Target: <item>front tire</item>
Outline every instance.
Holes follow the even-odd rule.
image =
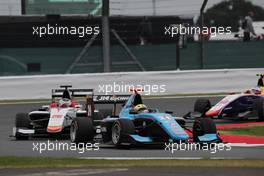
[[[112,136],[111,134],[112,139],[112,143],[117,147],[121,147],[123,143],[128,143],[130,142],[128,136],[130,134],[134,134],[135,132],[135,127],[133,121],[132,121],[129,119],[118,119],[117,121],[113,123],[112,130],[111,129]]]
[[[70,134],[71,142],[76,143],[85,143],[93,140],[95,134],[95,130],[94,128],[92,119],[88,117],[76,117],[72,122],[70,129]]]
[[[200,142],[199,137],[200,136],[202,136],[206,134],[216,134],[217,132],[216,126],[214,122],[211,118],[197,118],[194,123],[193,128],[193,141],[196,142]]]
[[[15,126],[16,128],[29,129],[31,128],[31,124],[30,124],[31,122],[29,118],[28,114],[24,113],[19,113],[17,114],[16,115],[15,122]],[[24,135],[17,132],[15,134],[15,138],[18,140],[26,140],[30,137],[28,135]]]
[[[202,116],[205,116],[205,114],[211,107],[211,103],[208,99],[200,98],[196,100],[194,107],[194,112],[198,112],[202,114]]]

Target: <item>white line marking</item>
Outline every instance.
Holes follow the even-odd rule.
[[[264,146],[264,144],[254,144],[240,143],[231,143],[229,144],[233,147],[260,147]]]
[[[214,160],[229,160],[230,159],[231,160],[236,159],[240,160],[241,159],[247,159],[243,157],[212,157],[209,159]]]
[[[208,158],[200,157],[80,157],[79,159],[96,160],[199,160],[206,159]],[[232,159],[233,158],[227,157],[228,159]]]
[[[88,175],[101,174],[113,172],[123,172],[129,170],[126,168],[107,168],[103,169],[69,169],[64,169],[61,171],[52,171],[32,174],[24,175],[22,176],[44,176],[42,175],[51,176],[71,176]]]

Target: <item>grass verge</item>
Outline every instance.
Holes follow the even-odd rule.
[[[224,129],[219,132],[225,134],[238,135],[242,135],[259,136],[264,136],[264,126],[262,125],[257,126],[256,124],[256,126],[240,127],[232,128],[228,129]]]
[[[121,167],[144,166],[177,166],[210,167],[264,167],[264,160],[244,160],[240,159],[214,160],[207,159],[197,160],[164,160],[160,159],[156,160],[117,160],[95,159],[89,159],[67,158],[58,158],[36,157],[0,157],[0,168],[36,168],[43,167],[41,168],[56,167],[86,167],[90,166],[99,167]]]

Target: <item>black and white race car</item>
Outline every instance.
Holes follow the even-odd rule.
[[[13,135],[17,140],[28,139],[29,137],[33,137],[56,136],[60,137],[63,135],[69,135],[69,131],[72,121],[77,117],[87,117],[87,113],[86,106],[79,103],[74,99],[77,97],[81,98],[85,98],[88,96],[93,96],[93,89],[72,89],[71,86],[68,85],[64,86],[60,86],[60,89],[52,89],[52,101],[50,105],[44,105],[37,110],[32,111],[27,113],[16,113],[15,124],[13,128]],[[112,113],[112,109],[103,109],[99,110],[94,110],[94,113],[99,119]]]

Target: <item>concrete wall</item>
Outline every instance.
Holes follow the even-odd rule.
[[[125,72],[115,73],[77,74],[34,76],[24,76],[0,77],[0,99],[26,99],[49,98],[51,97],[51,89],[57,88],[61,85],[72,85],[76,88],[87,88],[94,89],[95,94],[105,94],[107,89],[109,94],[123,94],[129,93],[129,90],[125,88],[125,85],[135,85],[133,86],[141,85],[144,90],[143,94],[148,95],[171,95],[189,93],[204,93],[239,92],[256,86],[258,78],[255,74],[259,73],[263,73],[263,69],[222,69],[220,70],[201,70],[179,71],[149,72]],[[123,88],[114,88],[116,85],[123,86]],[[162,85],[165,91],[161,90]],[[155,86],[159,88],[152,89]],[[102,86],[105,91],[101,90]]]
[[[21,0],[0,0],[0,15],[21,15]]]

